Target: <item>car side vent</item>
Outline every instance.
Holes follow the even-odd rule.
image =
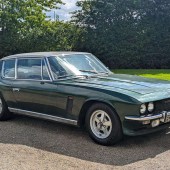
[[[68,96],[67,100],[66,111],[69,115],[70,114],[72,113],[73,103],[73,97],[69,96]]]

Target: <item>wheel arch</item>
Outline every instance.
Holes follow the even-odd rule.
[[[0,95],[3,99],[5,102],[6,102],[2,92],[0,89]]]
[[[120,118],[116,110],[113,105],[109,102],[104,100],[96,99],[88,99],[90,100],[86,100],[83,104],[81,108],[78,120],[78,124],[81,128],[82,127],[85,125],[85,120],[86,114],[88,110],[93,104],[97,103],[101,103],[105,104],[111,108],[117,115],[119,119],[120,119]]]

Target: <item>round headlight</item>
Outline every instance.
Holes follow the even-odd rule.
[[[147,109],[145,104],[142,104],[140,107],[140,113],[143,114],[145,113]]]
[[[151,102],[149,103],[148,104],[148,111],[151,112],[154,110],[154,104],[155,103]]]

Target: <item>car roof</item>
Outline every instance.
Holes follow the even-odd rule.
[[[80,54],[89,54],[91,53],[83,52],[79,52],[65,51],[54,52],[56,51],[52,52],[54,51],[50,52],[40,52],[26,53],[17,54],[8,56],[1,59],[1,60],[8,59],[24,57],[31,57],[29,58],[34,57],[46,57],[53,56],[62,55],[60,56],[65,55]]]

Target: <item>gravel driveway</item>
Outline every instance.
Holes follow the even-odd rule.
[[[127,137],[121,142],[115,146],[107,147],[98,145],[93,142],[84,131],[75,127],[69,126],[47,121],[27,117],[21,116],[17,116],[13,119],[6,122],[0,122],[0,169],[5,170],[35,170],[33,169],[47,170],[78,169],[103,169],[101,170],[110,169],[152,169],[159,169],[170,170],[170,128],[160,132],[148,135],[137,137]]]

